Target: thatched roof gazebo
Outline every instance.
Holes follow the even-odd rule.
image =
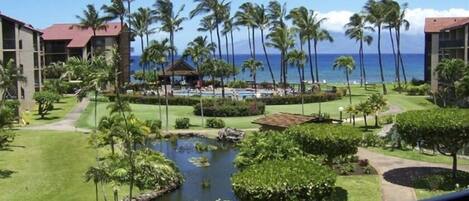
[[[183,60],[179,60],[175,61],[174,65],[169,65],[162,70],[159,71],[158,74],[160,80],[164,80],[171,81],[171,79],[175,79],[172,81],[176,83],[178,82],[183,81],[187,83],[187,85],[191,86],[195,85],[198,79],[199,74],[196,69],[191,66],[190,64]],[[178,78],[180,80],[176,80]]]

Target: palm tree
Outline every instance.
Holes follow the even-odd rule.
[[[234,38],[233,31],[235,30],[239,30],[234,21],[235,19],[235,17],[230,17],[224,21],[224,28],[223,32],[225,32],[225,34],[228,34],[229,32],[231,44],[231,57],[233,69],[233,71],[236,71],[235,55],[234,44]],[[233,80],[236,80],[236,76],[233,76]],[[228,51],[228,44],[227,46],[227,53]]]
[[[144,37],[147,32],[148,34],[149,27],[151,23],[151,10],[148,8],[139,8],[136,13],[132,13],[131,23],[133,26],[132,32],[136,35],[140,37],[141,46],[141,50],[143,54],[145,48],[144,43]],[[142,70],[143,70],[144,85],[145,87],[146,81],[146,77],[145,75],[146,69],[144,64],[147,62],[140,62]]]
[[[372,113],[372,109],[368,101],[364,101],[366,102],[361,102],[356,106],[356,110],[361,113],[363,114],[364,121],[365,125],[365,129],[368,130],[367,116]]]
[[[156,10],[156,14],[155,19],[161,23],[161,30],[170,34],[170,43],[172,48],[170,53],[171,57],[171,66],[174,66],[175,60],[175,47],[174,43],[175,37],[175,33],[183,29],[181,25],[186,19],[185,17],[181,17],[181,14],[185,7],[183,4],[175,13],[173,4],[171,0],[157,0],[154,6],[155,6]],[[174,87],[174,71],[173,73],[171,83],[172,87]]]
[[[258,61],[253,59],[249,59],[243,62],[242,68],[243,72],[249,69],[250,75],[253,79],[254,83],[254,86],[255,94],[257,94],[257,72],[259,71],[263,71],[264,69],[263,63],[260,61]]]
[[[285,27],[287,25],[284,23],[287,12],[286,3],[283,4],[283,5],[278,2],[278,1],[273,0],[269,2],[267,13],[268,13],[268,16],[272,23],[272,28],[279,26],[281,27]]]
[[[315,66],[316,82],[320,82],[319,78],[318,59],[318,43],[322,41],[326,41],[333,42],[333,39],[328,31],[320,28],[320,24],[319,23],[314,32],[313,31],[314,48]],[[324,17],[323,19],[325,19]]]
[[[306,54],[304,51],[298,50],[295,49],[295,50],[290,51],[287,56],[287,59],[290,64],[290,65],[294,66],[298,68],[299,77],[300,81],[300,93],[302,101],[302,113],[304,116],[304,99],[303,95],[304,89],[303,90],[304,84],[303,86],[304,78],[304,67],[307,59]]]
[[[95,45],[96,33],[99,30],[105,30],[107,27],[105,23],[106,19],[105,17],[101,17],[99,13],[96,9],[93,4],[87,4],[87,9],[83,11],[83,17],[77,15],[76,18],[80,21],[78,26],[83,29],[92,29],[93,33],[92,48],[92,57],[90,58],[94,59],[96,51]]]
[[[233,72],[233,69],[230,64],[229,64],[223,60],[219,59],[221,60],[214,60],[213,63],[214,70],[213,72],[216,77],[220,78],[222,90],[222,98],[224,99],[225,97],[224,78],[232,75],[236,73],[237,72]]]
[[[345,25],[346,29],[347,29],[345,33],[351,39],[355,39],[358,43],[359,41],[359,53],[360,75],[360,83],[362,87],[364,83],[366,88],[367,81],[366,76],[366,71],[364,61],[364,42],[369,45],[371,44],[373,39],[372,36],[365,33],[367,31],[373,31],[375,30],[371,27],[366,25],[366,16],[357,13],[350,17],[350,22]]]
[[[272,79],[274,90],[276,89],[276,84],[275,79],[268,55],[266,47],[265,36],[265,30],[269,29],[270,23],[270,19],[264,6],[265,5],[259,5],[255,7],[253,11],[253,16],[254,22],[257,28],[259,28],[261,36],[261,41],[265,57],[270,74]]]
[[[15,66],[15,63],[13,59],[12,59],[4,63],[0,60],[0,109],[2,109],[4,101],[7,99],[7,95],[9,94],[11,89],[15,88],[17,83],[20,82],[25,82],[27,81],[25,76],[23,76],[19,69]]]
[[[381,80],[382,84],[383,92],[386,96],[387,92],[384,76],[383,65],[382,57],[381,52],[381,35],[382,27],[386,20],[386,13],[388,12],[383,4],[383,3],[375,1],[376,0],[368,0],[364,8],[365,12],[367,15],[366,20],[377,28],[378,33],[378,37],[377,41],[378,45],[378,55],[380,70]]]
[[[372,94],[368,99],[367,101],[375,114],[375,127],[377,127],[379,126],[379,122],[378,118],[379,112],[383,110],[387,105],[387,102],[383,95],[376,93],[377,94]]]
[[[99,199],[98,196],[98,183],[107,183],[110,179],[109,175],[106,170],[100,167],[89,167],[84,176],[85,176],[85,180],[86,182],[93,181],[93,182],[95,185],[95,191],[96,201],[100,200]]]
[[[359,111],[357,110],[356,106],[352,105],[348,105],[350,106],[346,107],[345,111],[351,115],[352,117],[351,121],[352,121],[353,126],[355,126],[356,123],[355,118]]]
[[[173,47],[168,39],[165,39],[161,41],[153,41],[149,43],[151,44],[147,47],[146,52],[148,52],[148,54],[149,60],[158,65],[160,65],[162,74],[164,79],[162,83],[164,87],[165,99],[165,114],[166,112],[165,126],[166,132],[168,132],[169,126],[169,121],[168,94],[166,80],[166,72],[164,66],[167,62],[167,58],[169,53],[170,55],[172,51],[173,53]],[[157,90],[158,99],[160,100],[160,97],[159,90]],[[161,118],[161,108],[160,110],[160,120]]]
[[[410,29],[410,24],[408,20],[406,20],[407,3],[406,3],[401,6],[400,7],[400,11],[398,11],[398,16],[395,20],[395,30],[397,47],[398,67],[399,69],[399,63],[402,68],[402,72],[404,80],[404,83],[407,84],[407,80],[406,73],[402,57],[401,50],[401,28],[403,27],[406,31]]]
[[[279,50],[281,53],[280,64],[281,62],[281,71],[284,72],[283,75],[283,83],[284,93],[286,96],[287,90],[286,92],[287,82],[287,73],[286,67],[287,69],[287,63],[286,65],[287,60],[286,56],[289,49],[294,46],[293,30],[289,28],[286,26],[277,26],[279,27],[275,27],[273,31],[267,36],[270,41],[267,44],[268,46],[273,47]]]
[[[127,10],[126,9],[123,0],[111,0],[111,4],[109,5],[103,5],[100,9],[108,15],[103,18],[107,21],[111,21],[117,19],[121,20],[120,21],[120,24],[123,29],[124,25],[124,19],[126,15]]]
[[[339,69],[343,69],[345,73],[346,77],[349,94],[349,101],[351,105],[352,103],[352,98],[351,89],[350,85],[349,76],[355,68],[355,62],[352,56],[339,56],[335,61],[333,65],[333,68],[334,70]]]
[[[247,2],[242,4],[239,8],[240,9],[235,15],[236,20],[235,24],[241,26],[245,26],[247,29],[247,33],[249,45],[250,54],[252,58],[254,57],[253,52],[253,48],[251,36],[251,27],[253,27],[255,23],[254,20],[252,13],[254,12],[254,6],[251,2]]]
[[[437,66],[435,70],[435,76],[437,76],[439,80],[438,83],[438,92],[434,92],[442,95],[443,107],[447,107],[447,101],[454,99],[456,96],[456,82],[464,76],[464,70],[467,66],[462,59],[443,59]]]
[[[401,90],[400,75],[398,62],[399,58],[397,57],[396,50],[393,33],[393,29],[395,29],[395,20],[398,16],[400,11],[399,4],[392,0],[381,0],[382,5],[388,13],[385,13],[385,24],[382,29],[388,29],[389,34],[391,43],[394,61],[395,78],[395,82],[396,80],[398,84],[397,90],[400,92]]]
[[[213,39],[213,31],[215,28],[214,21],[212,16],[204,16],[200,22],[199,26],[198,31],[205,32],[209,31],[210,40],[211,44],[214,44]],[[213,52],[213,56],[217,55],[216,54],[216,50],[214,47]]]

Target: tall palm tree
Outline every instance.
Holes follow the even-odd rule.
[[[235,19],[235,17],[230,17],[224,21],[224,28],[223,32],[224,32],[226,37],[228,33],[230,35],[231,47],[231,60],[233,68],[233,71],[236,71],[235,53],[234,46],[234,38],[233,31],[238,29],[234,21]],[[233,79],[236,80],[236,76],[233,76]],[[228,44],[227,46],[227,53],[228,51]],[[228,57],[227,59],[229,59]]]
[[[15,63],[13,59],[12,59],[3,64],[3,61],[0,61],[0,109],[2,109],[4,101],[6,100],[7,96],[10,92],[11,89],[16,87],[17,82],[25,82],[27,81],[25,76],[23,76],[19,69],[15,66]]]
[[[290,65],[294,66],[298,68],[299,79],[300,83],[300,93],[302,101],[302,113],[304,116],[304,99],[303,95],[304,89],[303,90],[304,84],[303,86],[304,78],[304,67],[307,59],[306,54],[304,51],[295,49],[291,51],[290,51],[287,56],[287,59]]]
[[[399,57],[398,56],[396,52],[395,42],[394,41],[393,30],[395,30],[396,23],[395,25],[395,23],[400,13],[400,5],[396,2],[392,0],[381,0],[382,5],[386,8],[387,13],[385,15],[385,26],[383,26],[383,28],[388,29],[389,34],[391,43],[394,61],[395,73],[395,81],[397,81],[398,85],[397,89],[400,93],[401,92],[400,69],[400,64],[398,64]]]
[[[162,83],[164,87],[165,99],[165,113],[166,117],[165,122],[165,128],[167,133],[169,129],[169,110],[168,95],[166,79],[166,71],[164,68],[164,66],[167,62],[168,55],[172,53],[174,48],[173,47],[168,39],[165,39],[161,41],[153,41],[149,43],[151,44],[147,47],[146,52],[148,52],[148,56],[150,60],[151,61],[156,64],[160,65],[162,74],[164,79]],[[159,90],[157,90],[158,96],[159,96]],[[161,111],[160,113],[160,120],[161,118]],[[157,98],[160,99],[159,97]]]
[[[206,16],[202,18],[199,25],[198,31],[205,32],[209,32],[210,39],[210,43],[213,44],[214,44],[213,39],[213,31],[215,28],[214,20],[212,16]],[[213,56],[217,55],[216,54],[216,48],[214,48],[213,51]]]
[[[329,32],[327,30],[323,29],[320,28],[320,24],[318,24],[315,31],[313,32],[314,50],[315,64],[315,68],[316,82],[320,83],[319,77],[318,58],[318,43],[322,41],[326,41],[333,42],[333,39]]]
[[[287,14],[287,10],[286,3],[282,4],[275,0],[273,0],[269,2],[269,3],[267,11],[269,17],[272,23],[272,28],[277,27],[277,26],[284,27],[286,26],[285,22],[285,18]]]
[[[92,45],[92,49],[91,53],[92,57],[90,58],[94,59],[96,51],[95,41],[96,37],[96,32],[99,30],[105,30],[108,26],[104,23],[106,22],[106,18],[105,17],[101,17],[99,13],[96,9],[94,5],[88,3],[87,8],[87,9],[83,11],[83,16],[78,16],[77,14],[76,18],[80,21],[78,26],[83,29],[91,29],[93,33]]]
[[[257,28],[259,28],[261,36],[261,41],[265,57],[269,71],[270,74],[272,79],[274,90],[276,89],[276,85],[275,78],[267,51],[265,39],[265,30],[269,29],[270,25],[270,19],[268,15],[267,16],[267,11],[264,5],[258,5],[254,7],[253,16],[254,22]]]
[[[369,45],[372,43],[373,39],[372,35],[366,34],[366,31],[373,31],[375,30],[371,27],[366,25],[366,16],[357,13],[350,17],[349,24],[348,22],[345,26],[346,30],[345,34],[351,39],[355,39],[359,44],[359,54],[360,76],[360,83],[362,87],[364,83],[366,88],[367,81],[366,76],[366,70],[364,62],[364,42]]]
[[[148,32],[150,28],[149,27],[151,23],[152,14],[150,9],[148,8],[139,8],[136,13],[133,13],[131,19],[131,23],[133,28],[132,30],[133,34],[139,36],[140,38],[141,46],[141,50],[143,54],[145,48],[144,43],[144,38],[145,36]],[[142,70],[143,70],[143,75],[144,87],[146,84],[146,75],[145,77],[146,70],[145,63],[147,62],[140,62]]]
[[[101,8],[101,10],[107,14],[104,18],[107,21],[111,21],[119,18],[121,27],[124,27],[124,19],[126,15],[127,10],[126,9],[123,0],[111,0],[111,4],[109,5],[103,5]]]
[[[395,28],[396,39],[397,47],[397,53],[398,61],[397,59],[398,65],[402,66],[402,72],[404,80],[404,83],[407,84],[407,80],[406,73],[402,57],[401,50],[401,30],[402,26],[406,32],[410,27],[410,23],[406,18],[407,6],[409,5],[406,3],[402,5],[401,4],[399,11],[397,11],[398,13],[398,17],[394,19],[396,20],[394,24],[395,24],[394,28]]]
[[[217,59],[213,61],[213,72],[216,77],[220,78],[221,85],[222,89],[222,97],[224,100],[225,96],[225,92],[224,79],[227,77],[232,75],[236,73],[237,72],[233,72],[233,69],[230,64],[229,64],[223,60],[219,59]]]
[[[278,26],[273,29],[273,30],[268,36],[269,41],[267,44],[268,46],[273,47],[279,50],[281,54],[280,62],[281,64],[281,69],[283,73],[283,83],[284,93],[286,96],[287,92],[286,90],[287,84],[287,69],[286,71],[287,66],[286,62],[287,62],[286,56],[289,49],[293,47],[294,45],[293,30],[289,28],[286,26]]]
[[[243,72],[247,70],[250,72],[250,76],[253,78],[255,94],[257,95],[257,72],[259,71],[263,71],[264,69],[263,63],[261,61],[255,60],[251,58],[243,62],[242,68]]]
[[[367,16],[366,20],[370,23],[374,25],[374,26],[377,30],[378,37],[377,41],[378,45],[378,57],[380,69],[380,73],[383,91],[383,92],[386,96],[387,92],[384,76],[383,65],[381,50],[381,37],[382,27],[385,22],[386,18],[386,13],[388,12],[383,4],[383,3],[375,1],[376,0],[368,0],[368,1],[364,7],[364,10]]]
[[[347,82],[347,85],[349,93],[349,101],[351,105],[352,103],[352,97],[350,84],[349,75],[352,73],[356,66],[353,57],[349,56],[339,56],[335,61],[333,65],[333,68],[334,70],[339,69],[343,69],[345,73]]]
[[[235,16],[236,20],[235,24],[239,26],[242,26],[246,27],[247,31],[248,40],[249,44],[249,48],[251,57],[252,59],[254,56],[253,50],[253,46],[252,42],[253,40],[251,37],[251,29],[255,24],[254,19],[252,14],[254,11],[254,4],[250,3],[251,2],[246,2],[241,5],[238,12],[236,12]]]
[[[171,46],[172,48],[170,53],[171,55],[171,66],[174,66],[175,60],[175,47],[174,43],[175,37],[175,33],[182,30],[182,24],[187,18],[181,16],[183,10],[185,6],[183,5],[176,11],[174,11],[174,6],[171,0],[157,0],[154,6],[156,9],[156,14],[155,19],[161,23],[161,30],[165,32],[169,33]],[[171,84],[174,88],[174,72],[173,72]]]

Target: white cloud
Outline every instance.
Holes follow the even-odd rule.
[[[426,9],[420,8],[413,8],[407,10],[407,19],[410,23],[410,29],[407,33],[416,35],[417,34],[422,34],[424,29],[425,19],[427,17],[469,17],[469,10],[456,8],[445,10]],[[323,13],[319,13],[320,17],[325,17],[329,19],[324,23],[324,27],[329,30],[335,32],[344,32],[344,26],[349,20],[350,16],[355,13],[351,11],[341,10],[338,11],[331,11]]]

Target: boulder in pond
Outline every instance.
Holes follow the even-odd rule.
[[[218,133],[218,140],[223,141],[233,142],[237,142],[243,139],[245,134],[245,132],[241,130],[233,128],[222,128]]]

